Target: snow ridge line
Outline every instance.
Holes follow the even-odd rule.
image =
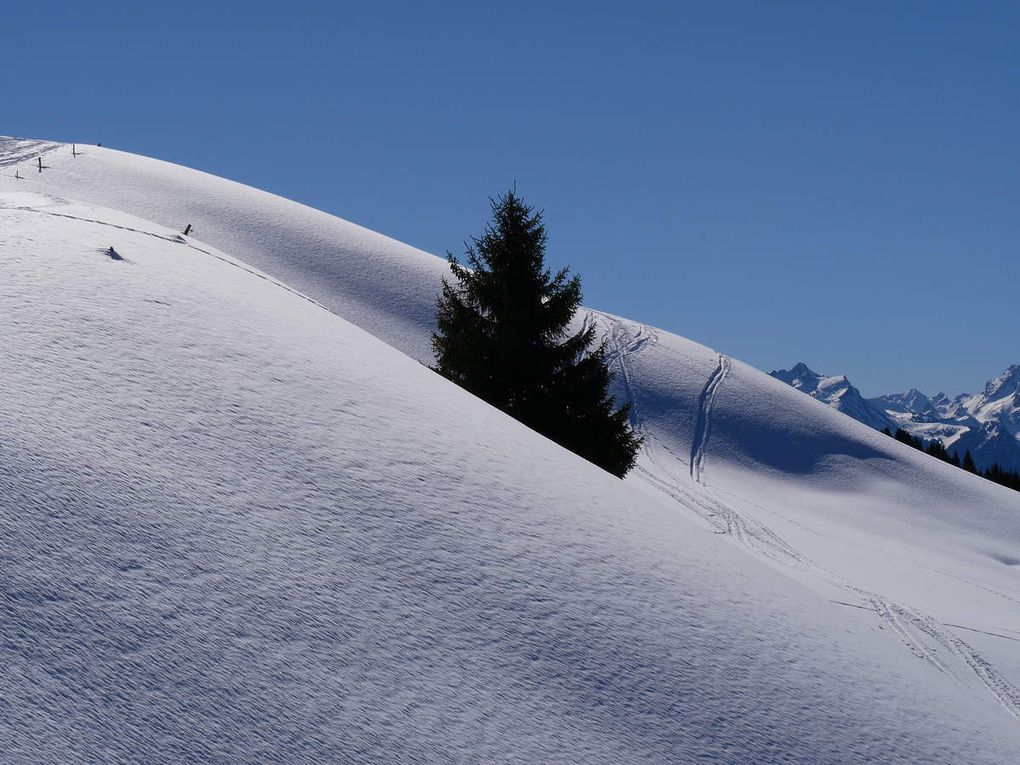
[[[710,432],[712,414],[719,387],[729,372],[730,368],[730,359],[723,354],[719,354],[718,365],[709,378],[699,398],[698,409],[698,416],[691,448],[690,467],[691,476],[698,484],[703,484],[704,463],[707,444]]]
[[[205,254],[266,281],[336,316],[336,314],[325,306],[300,292],[262,273],[221,255],[197,246],[185,239],[183,235],[169,236],[131,227],[115,224],[105,221],[49,211],[30,207],[10,207],[5,209],[29,212],[87,222],[110,227],[117,229],[146,235],[172,243],[186,246],[195,251]]]

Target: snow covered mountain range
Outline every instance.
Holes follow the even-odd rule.
[[[961,394],[951,399],[943,392],[930,397],[915,389],[865,400],[845,376],[831,377],[816,373],[803,363],[799,363],[789,370],[775,370],[769,373],[776,378],[873,428],[904,429],[926,441],[938,439],[950,450],[962,455],[969,450],[979,468],[986,469],[994,464],[1013,470],[1020,470],[1020,365],[1012,365],[986,384],[982,391],[974,394]]]
[[[0,138],[0,667],[0,732],[5,762],[438,762],[997,763],[1018,761],[1020,745],[1020,495],[910,449],[724,353],[637,322],[586,309],[610,345],[619,397],[628,400],[645,444],[636,471],[620,482],[459,389],[424,366],[444,260],[320,211],[196,170],[105,148]]]

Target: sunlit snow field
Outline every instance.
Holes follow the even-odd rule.
[[[1009,762],[1020,754],[1020,496],[907,448],[732,358],[640,323],[590,311],[607,340],[621,398],[633,399],[635,424],[647,439],[636,470],[621,483],[429,372],[428,337],[444,261],[324,213],[202,172],[106,149],[0,139],[0,656],[0,736],[9,762],[226,761],[281,762],[448,761]]]

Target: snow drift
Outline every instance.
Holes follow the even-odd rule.
[[[638,323],[592,312],[611,344],[621,394],[631,399],[647,444],[634,477],[618,482],[423,368],[441,260],[330,216],[241,185],[154,160],[91,147],[76,159],[61,145],[4,141],[0,201],[0,595],[3,599],[0,730],[12,761],[341,761],[392,760],[829,762],[1010,761],[1020,752],[1018,504],[1015,494],[925,457],[725,355]],[[27,173],[41,150],[47,170]]]

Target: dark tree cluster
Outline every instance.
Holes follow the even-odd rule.
[[[983,471],[978,468],[970,451],[966,450],[962,460],[955,451],[949,452],[939,438],[926,442],[902,428],[898,428],[894,435],[888,428],[883,428],[882,432],[886,435],[893,437],[899,441],[938,459],[1012,489],[1020,491],[1020,472],[1003,468],[996,464]]]
[[[1018,491],[1020,491],[1020,471],[1004,469],[996,463],[980,474],[987,479]]]
[[[606,344],[597,342],[595,325],[574,323],[582,298],[580,278],[565,268],[554,274],[545,266],[546,232],[541,213],[526,205],[513,191],[491,201],[493,219],[480,238],[473,238],[467,249],[465,266],[449,255],[453,280],[444,280],[437,306],[437,329],[431,338],[436,360],[434,370],[545,436],[621,478],[633,466],[641,441],[629,425],[629,404],[617,408],[609,390],[613,378],[606,361]]]

